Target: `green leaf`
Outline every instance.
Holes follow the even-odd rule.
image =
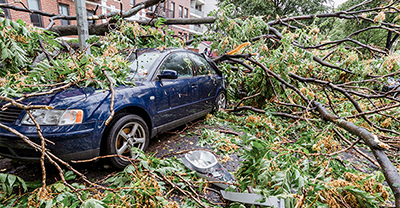
[[[156,25],[154,26],[160,28],[162,24],[163,24],[167,21],[166,20],[165,18],[158,18],[154,25]]]
[[[94,199],[88,199],[88,200],[84,202],[81,206],[81,208],[104,208],[108,207],[104,202]]]
[[[15,181],[16,181],[16,176],[9,174],[8,177],[8,182],[10,187],[12,187],[13,186]]]
[[[72,172],[74,171],[68,171],[64,173],[64,176],[65,180],[72,180],[76,178],[76,175]]]
[[[23,179],[19,177],[17,177],[18,180],[22,187],[23,187],[24,191],[27,191],[27,185]]]
[[[0,174],[0,181],[4,184],[6,182],[7,178],[7,174],[1,173]]]
[[[63,192],[64,191],[66,187],[63,183],[59,182],[55,184],[54,183],[54,188],[59,192]]]

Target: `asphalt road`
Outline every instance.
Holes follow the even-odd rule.
[[[183,152],[194,149],[212,149],[209,147],[202,147],[197,145],[201,129],[204,128],[219,128],[217,127],[211,127],[201,124],[201,122],[194,122],[180,127],[169,132],[158,135],[150,141],[148,149],[146,153],[154,154],[157,157],[171,157],[169,156],[183,157],[185,154],[177,154],[175,153]],[[41,181],[42,173],[40,163],[31,163],[16,161],[6,158],[0,158],[0,173],[5,173],[17,175],[26,181]],[[107,160],[102,159],[95,162],[91,162],[78,164],[71,164],[75,169],[86,175],[89,180],[97,181],[116,173],[121,170],[115,168],[108,164]],[[46,164],[46,171],[48,180],[47,183],[50,184],[60,179],[58,170],[52,164]],[[235,171],[239,165],[238,158],[234,156],[232,161],[223,165],[230,171]]]

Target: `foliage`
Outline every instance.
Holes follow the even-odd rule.
[[[296,30],[282,28],[283,38],[277,40],[273,38],[257,38],[259,30],[264,34],[268,27],[259,17],[248,17],[244,19],[230,19],[227,14],[234,13],[235,7],[227,4],[223,12],[214,13],[218,16],[216,23],[210,27],[217,35],[221,41],[212,45],[221,53],[235,49],[241,42],[250,41],[250,45],[239,52],[243,54],[252,54],[254,58],[268,69],[253,65],[252,72],[242,72],[250,70],[237,62],[229,61],[219,64],[228,78],[228,94],[233,103],[245,97],[254,96],[254,98],[246,100],[236,107],[249,106],[264,110],[266,115],[248,115],[240,117],[225,116],[224,121],[237,122],[230,128],[237,129],[246,129],[245,132],[253,131],[253,137],[243,137],[244,147],[242,157],[244,161],[236,175],[242,179],[240,183],[243,192],[249,185],[266,195],[287,197],[289,203],[295,203],[289,199],[300,198],[305,191],[306,200],[302,204],[334,207],[344,203],[354,207],[376,207],[379,202],[385,202],[390,195],[383,187],[381,173],[368,174],[358,173],[354,169],[342,164],[334,152],[339,151],[344,144],[333,130],[333,126],[320,121],[318,116],[309,113],[310,103],[305,103],[298,93],[265,71],[269,70],[300,91],[307,99],[319,102],[327,106],[340,118],[350,117],[358,113],[372,111],[381,105],[386,106],[392,104],[391,98],[371,100],[367,99],[368,94],[378,94],[387,81],[386,74],[393,73],[394,79],[398,78],[397,72],[400,66],[399,52],[375,59],[364,51],[347,47],[353,44],[335,44],[331,47],[313,48],[313,46],[340,39],[340,37],[330,35],[329,31],[321,30],[319,26],[326,27],[333,22],[326,21],[321,25],[308,25]],[[381,114],[370,114],[368,118],[375,122],[376,126],[369,124],[360,116],[348,119],[349,121],[385,138],[395,138],[398,134],[381,130],[378,126],[394,130],[399,128],[400,123],[394,119],[399,109],[394,108],[385,112],[385,117]],[[327,67],[315,62],[315,56],[344,69],[350,69],[350,73]],[[278,113],[285,113],[289,115],[299,115],[297,120],[278,120],[272,116]],[[317,80],[324,84],[318,84],[296,80],[291,74],[310,80]],[[343,91],[336,91],[323,85],[328,84],[343,87]],[[368,18],[377,18],[378,13],[370,12]],[[259,25],[260,30],[251,29],[255,25]],[[357,102],[348,97],[355,95]],[[245,63],[250,64],[249,59],[243,59]],[[355,101],[361,110],[355,108]],[[370,190],[376,189],[379,193]],[[352,94],[347,96],[344,92]],[[343,28],[337,27],[343,32]],[[341,132],[347,137],[347,133]],[[357,97],[360,94],[366,95]]]
[[[310,1],[304,0],[283,0],[285,1],[277,0],[273,0],[269,1],[259,0],[256,1],[252,0],[218,0],[220,6],[231,4],[234,8],[233,13],[229,13],[229,17],[235,17],[258,16],[262,16],[275,18],[277,16],[281,17],[284,16],[289,16],[307,14],[314,14],[318,12],[326,11],[327,7],[323,4],[327,3],[327,0],[314,0]]]
[[[339,206],[343,198],[352,207],[376,207],[381,203],[386,203],[391,194],[390,190],[382,184],[384,178],[381,172],[375,172],[365,173],[355,170],[352,163],[343,161],[337,156],[331,160],[323,154],[338,151],[341,147],[340,143],[334,138],[324,138],[324,132],[331,131],[332,126],[329,126],[321,132],[310,129],[304,121],[294,127],[289,123],[278,118],[265,115],[248,114],[240,116],[220,112],[217,116],[208,115],[205,124],[227,128],[243,134],[239,137],[222,134],[208,128],[202,129],[199,144],[213,144],[222,138],[231,143],[237,143],[238,147],[230,150],[228,155],[225,151],[217,152],[223,159],[221,164],[233,159],[228,156],[237,153],[242,164],[235,174],[239,183],[238,191],[247,192],[247,186],[252,186],[255,192],[267,196],[276,196],[285,198],[286,207],[293,207],[305,190],[309,190],[306,197],[306,204],[310,206],[326,207]],[[165,176],[184,189],[190,191],[188,184],[175,175],[179,175],[192,183],[198,183],[202,187],[207,187],[207,183],[196,177],[195,173],[184,167],[180,159],[173,157],[169,159],[161,159],[140,153],[139,160],[105,181],[109,190],[100,191],[77,183],[71,184],[75,188],[80,189],[81,198],[84,202],[80,202],[72,190],[60,181],[47,187],[47,198],[41,202],[41,207],[50,206],[73,207],[112,207],[116,206],[127,207],[140,207],[146,204],[150,207],[197,207],[197,203],[189,198],[178,203],[165,194],[171,190],[170,185],[159,179]],[[13,205],[21,206],[34,205],[39,198],[38,188],[27,194],[21,195],[16,203],[17,195],[2,202],[6,207]],[[241,207],[240,204],[234,203],[228,207]],[[299,139],[293,141],[293,136]],[[71,174],[67,174],[71,180]],[[200,187],[199,192],[203,192]]]
[[[8,174],[0,173],[0,182],[2,189],[2,193],[4,194],[0,194],[0,198],[4,197],[7,195],[11,195],[14,189],[15,188],[19,188],[23,190],[23,191],[27,191],[27,186],[25,182],[19,177],[14,175]]]
[[[332,207],[341,205],[343,199],[352,207],[378,207],[379,203],[385,202],[390,196],[388,188],[382,185],[384,178],[381,172],[373,172],[368,174],[357,171],[348,162],[344,162],[337,156],[331,159],[323,155],[340,150],[341,145],[334,137],[326,138],[324,132],[332,131],[332,126],[327,126],[322,131],[316,131],[308,126],[306,122],[300,122],[294,126],[289,122],[270,116],[249,114],[238,116],[220,113],[218,117],[208,117],[207,124],[229,128],[233,128],[235,132],[245,132],[242,138],[241,150],[237,150],[241,159],[242,164],[236,173],[242,191],[246,192],[248,186],[253,187],[254,191],[267,196],[276,196],[286,198],[285,203],[286,207],[293,207],[304,192],[307,191],[305,206]],[[206,133],[210,130],[202,130]]]
[[[101,47],[93,50],[91,55],[79,52],[75,52],[63,53],[51,59],[46,59],[37,64],[32,63],[45,50],[40,47],[39,42],[42,42],[46,51],[51,52],[62,49],[62,44],[50,34],[39,29],[25,26],[23,22],[17,23],[11,21],[7,19],[0,18],[5,24],[0,24],[3,28],[0,43],[4,45],[2,48],[2,59],[3,67],[0,71],[0,96],[18,97],[27,92],[35,92],[47,90],[49,85],[53,86],[58,83],[74,83],[81,86],[89,86],[106,89],[109,87],[105,72],[111,77],[114,84],[133,85],[133,82],[127,81],[129,70],[125,54],[129,54],[129,50],[133,51],[139,48],[158,48],[163,49],[169,47],[182,47],[183,42],[169,34],[151,27],[141,27],[136,23],[130,23],[122,20],[118,22],[120,30],[112,32],[101,38],[95,37],[89,40],[93,44],[98,42],[101,43]],[[10,27],[10,31],[5,29]]]
[[[342,20],[337,20],[332,29],[332,32],[330,32],[332,39],[340,39],[345,38],[357,31],[373,26],[383,26],[381,23],[385,21],[390,23],[397,24],[399,23],[399,15],[397,14],[390,13],[388,8],[386,11],[382,11],[383,13],[370,12],[366,12],[361,15],[364,18],[369,18],[374,20],[374,23],[367,21],[361,19],[360,21]],[[390,50],[387,45],[389,41],[395,42],[397,38],[393,39],[396,34],[383,28],[376,28],[378,29],[369,30],[357,35],[356,39],[366,44],[372,45]],[[363,2],[362,0],[348,0],[337,8],[338,11],[346,10],[354,6]],[[383,5],[391,1],[385,1],[375,0],[368,4],[369,7],[377,7]],[[355,11],[363,9],[364,8],[357,8]],[[397,49],[392,49],[393,52]],[[388,35],[389,37],[390,40],[388,40]]]
[[[191,182],[198,181],[200,185],[205,183],[196,178],[194,173],[186,168],[181,161],[174,158],[161,160],[150,155],[144,155],[143,152],[139,152],[139,162],[135,162],[128,166],[122,171],[104,181],[107,186],[107,190],[93,189],[95,187],[87,187],[83,184],[75,183],[71,184],[73,188],[80,189],[79,193],[80,199],[84,202],[80,202],[78,196],[71,188],[59,181],[46,187],[46,197],[39,202],[39,192],[40,188],[35,188],[34,190],[30,190],[29,194],[15,195],[9,198],[0,200],[4,207],[23,206],[23,207],[34,206],[39,203],[40,207],[143,207],[143,205],[150,207],[179,207],[178,203],[170,199],[166,194],[170,189],[169,184],[159,179],[164,176],[184,189],[190,190],[187,184],[175,175],[179,175],[186,180]],[[182,204],[192,208],[195,203],[189,199],[183,199]],[[73,179],[71,173],[67,171],[69,179]],[[8,175],[9,179],[17,176]],[[23,180],[19,179],[17,180],[24,184]],[[16,182],[13,186],[17,186]],[[24,185],[25,190],[27,185]]]
[[[346,120],[388,140],[396,138],[395,130],[399,129],[400,123],[397,118],[399,107],[390,108],[383,113],[370,113],[367,118],[375,123],[368,123],[360,113],[374,111],[378,107],[386,107],[398,100],[390,93],[383,97],[373,96],[380,93],[389,76],[398,79],[400,52],[376,59],[360,50],[349,48],[352,44],[336,44],[332,47],[326,47],[322,50],[312,47],[347,36],[339,26],[360,27],[364,28],[371,24],[360,25],[365,21],[351,25],[341,20],[332,36],[327,29],[332,21],[323,22],[315,20],[313,24],[293,30],[281,25],[282,38],[257,38],[272,31],[262,16],[232,19],[232,14],[244,15],[254,8],[243,6],[241,11],[231,3],[244,3],[232,1],[221,2],[221,11],[213,13],[217,18],[207,35],[218,41],[213,41],[212,48],[222,55],[229,51],[247,54],[266,68],[254,65],[249,69],[238,63],[222,62],[219,67],[227,75],[228,96],[233,104],[248,96],[253,96],[232,109],[246,105],[259,108],[265,114],[243,113],[237,115],[220,112],[215,116],[209,116],[205,124],[220,127],[215,130],[202,130],[199,145],[209,145],[223,157],[223,162],[229,161],[232,154],[239,154],[242,165],[235,174],[239,184],[238,191],[246,192],[248,186],[253,187],[256,193],[284,198],[287,205],[292,208],[298,203],[313,207],[339,207],[348,205],[352,207],[376,207],[393,199],[392,191],[383,185],[384,178],[381,172],[375,172],[372,166],[360,167],[346,161],[341,151],[347,146],[338,134],[355,142],[349,133],[336,129],[335,125],[324,122],[314,110],[311,102],[305,102],[300,93],[310,100],[322,103],[330,108],[336,116]],[[115,84],[132,84],[126,81],[127,65],[123,54],[141,47],[181,47],[183,42],[174,38],[163,28],[156,29],[118,20],[118,29],[103,37],[93,37],[91,43],[103,43],[89,56],[76,52],[63,53],[51,60],[44,60],[36,65],[31,63],[44,49],[39,46],[39,39],[43,42],[47,51],[53,52],[63,47],[60,42],[51,38],[51,34],[28,29],[21,24],[10,23],[2,28],[3,36],[1,40],[6,52],[2,53],[2,62],[13,69],[9,74],[2,70],[3,77],[0,81],[1,96],[20,96],[23,92],[48,90],[45,86],[50,84],[75,82],[81,86],[109,87],[104,71],[110,75]],[[185,168],[179,159],[174,158],[161,160],[147,155],[141,155],[141,159],[106,181],[109,188],[100,190],[73,182],[72,188],[60,182],[47,186],[46,197],[39,201],[39,189],[30,190],[29,194],[0,199],[5,206],[16,205],[86,207],[138,206],[144,204],[154,207],[177,207],[178,203],[168,200],[171,188],[165,178],[187,191],[192,191],[186,180],[198,184],[198,192],[204,192],[206,183],[195,177],[195,173]],[[17,186],[12,176],[2,177],[3,196],[15,193],[14,188],[24,184],[22,180]],[[327,67],[315,62],[316,57],[335,64],[337,68]],[[190,198],[181,202],[182,207],[194,207],[199,205]],[[270,13],[255,15],[281,14],[297,14],[292,11],[266,10]],[[219,128],[225,128],[240,132],[240,136],[221,133]],[[377,24],[384,20],[376,13],[370,12],[365,17],[377,19]],[[360,40],[369,45],[370,34],[362,33]],[[296,80],[293,75],[300,76],[304,79],[318,81],[322,84]],[[347,93],[335,91],[330,85],[341,86]],[[374,35],[373,43],[382,44],[380,35]],[[275,117],[283,114],[293,116],[287,119]],[[274,1],[260,1],[261,5],[267,6]],[[244,42],[250,42],[243,48],[237,48]],[[79,196],[73,193],[73,188],[79,189]],[[244,64],[251,64],[250,59],[243,59]],[[244,207],[239,204],[232,204],[232,207]],[[293,86],[290,90],[283,81]],[[21,41],[29,39],[33,44]],[[204,204],[212,203],[202,200]],[[359,94],[371,96],[363,97]]]

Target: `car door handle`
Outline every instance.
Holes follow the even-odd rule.
[[[198,88],[198,85],[197,84],[193,84],[192,83],[191,88],[196,89],[194,88]]]

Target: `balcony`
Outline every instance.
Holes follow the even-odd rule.
[[[191,25],[190,24],[189,29],[200,33],[203,33],[204,31],[203,27],[200,25]]]
[[[191,4],[198,5],[204,5],[205,4],[205,0],[191,0]]]
[[[199,18],[204,17],[204,12],[201,11],[196,9],[197,8],[191,7],[190,10],[190,15],[196,18]]]

